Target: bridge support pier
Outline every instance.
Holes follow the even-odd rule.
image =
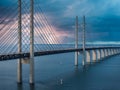
[[[118,49],[118,53],[120,53],[120,49]]]
[[[108,57],[109,56],[108,51],[108,49],[106,49],[106,57]]]
[[[116,49],[114,49],[114,54],[116,54]]]
[[[97,55],[96,50],[92,50],[92,56],[93,62],[96,62],[97,58]]]
[[[113,49],[113,55],[115,55],[115,49]]]
[[[110,49],[106,49],[108,50],[108,56],[110,56]]]
[[[97,50],[97,60],[100,60],[101,58],[101,54],[100,50]]]
[[[106,58],[107,56],[107,49],[104,49],[105,55]]]
[[[87,64],[90,64],[91,60],[91,58],[90,51],[86,51],[86,60]]]
[[[109,58],[109,49],[107,49],[107,55]]]
[[[117,53],[115,48],[115,55]]]
[[[111,51],[112,55],[114,55],[114,50],[112,48]]]
[[[117,54],[117,50],[115,48],[115,56]]]
[[[103,59],[105,56],[104,51],[105,50],[101,49],[101,58]]]
[[[117,49],[115,49],[116,55],[117,53]]]
[[[112,51],[113,50],[109,49],[110,53],[110,56],[112,56]]]
[[[102,49],[100,49],[100,61],[102,58]]]
[[[119,53],[119,49],[117,49],[118,55]]]
[[[110,56],[112,56],[112,50],[110,48],[109,51]]]
[[[118,49],[116,49],[117,55],[118,53]]]
[[[103,48],[103,52],[104,56],[103,54],[104,57],[103,58],[107,57],[106,56],[105,48],[104,50]]]

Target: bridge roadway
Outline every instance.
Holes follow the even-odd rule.
[[[34,52],[34,56],[38,56],[49,55],[56,54],[65,53],[78,51],[81,52],[84,50],[82,48],[76,48],[78,49],[74,48],[69,48],[69,49],[55,50],[48,51],[44,51]],[[8,54],[0,55],[0,61],[9,60],[23,58],[29,58],[30,54],[29,52],[27,53],[20,53]],[[120,47],[87,47],[85,50],[87,51],[91,50],[95,50],[106,49],[120,49]]]

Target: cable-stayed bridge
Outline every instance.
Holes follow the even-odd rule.
[[[86,25],[85,20],[85,16],[83,16],[82,31],[83,31],[82,36],[82,45],[83,46],[79,47],[79,37],[78,33],[79,27],[78,18],[76,15],[75,28],[75,47],[70,45],[70,47],[68,44],[66,48],[62,43],[61,36],[58,36],[58,32],[54,29],[57,29],[51,24],[47,18],[47,16],[43,11],[41,8],[40,4],[37,2],[40,0],[16,0],[13,4],[14,7],[0,8],[2,12],[0,16],[0,61],[18,59],[18,83],[21,83],[22,81],[22,65],[25,61],[26,62],[30,64],[30,84],[33,84],[34,82],[34,57],[37,56],[47,55],[56,54],[62,53],[75,52],[75,64],[77,67],[78,63],[78,55],[80,52],[83,56],[83,66],[84,66],[92,62],[95,62],[109,56],[115,55],[120,53],[120,47],[116,46],[97,46],[91,47],[93,46],[88,47],[88,45],[86,48],[86,44],[85,25]],[[92,61],[91,59],[92,56]],[[92,55],[91,53],[92,51]]]

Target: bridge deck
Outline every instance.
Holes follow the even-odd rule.
[[[79,49],[73,48],[69,48],[71,49],[56,50],[48,51],[42,51],[36,52],[35,51],[34,56],[38,56],[49,55],[56,54],[65,53],[78,51],[81,52],[84,50],[81,48],[77,48]],[[22,58],[29,58],[30,54],[29,52],[27,53],[20,53],[8,54],[0,55],[0,61],[8,60]],[[120,47],[88,47],[90,48],[86,48],[86,51],[90,50],[103,49],[115,49],[120,48]]]

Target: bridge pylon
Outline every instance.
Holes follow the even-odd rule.
[[[30,0],[30,75],[29,80],[30,84],[34,84],[34,0]]]
[[[22,30],[21,22],[22,24],[21,20],[22,16],[21,15],[21,0],[18,0],[18,41],[19,39],[18,44],[18,52],[21,53],[22,51],[22,31],[21,28]],[[20,85],[22,82],[22,62],[21,57],[19,60],[18,58],[18,62],[17,75],[17,81]]]
[[[20,59],[22,58],[18,59],[17,77],[17,81],[20,85],[22,82],[22,63],[26,63],[26,62],[30,64],[30,71],[29,82],[30,84],[34,84],[34,0],[30,0],[30,57],[26,59]],[[21,53],[22,53],[22,13],[20,12],[22,12],[21,8],[22,10],[22,6],[21,3],[22,5],[21,1],[23,0],[18,0],[18,41],[19,39],[18,44],[18,52]]]
[[[83,47],[83,57],[82,64],[83,66],[86,65],[86,52],[85,47],[86,49],[85,45],[86,43],[85,30],[85,24],[86,26],[85,20],[85,16],[83,16],[83,26],[82,24],[83,28],[83,41],[82,39]]]
[[[76,23],[75,34],[75,47],[77,50],[78,46],[78,16],[76,16],[76,21],[75,25]],[[75,51],[75,66],[78,66],[78,51]]]

